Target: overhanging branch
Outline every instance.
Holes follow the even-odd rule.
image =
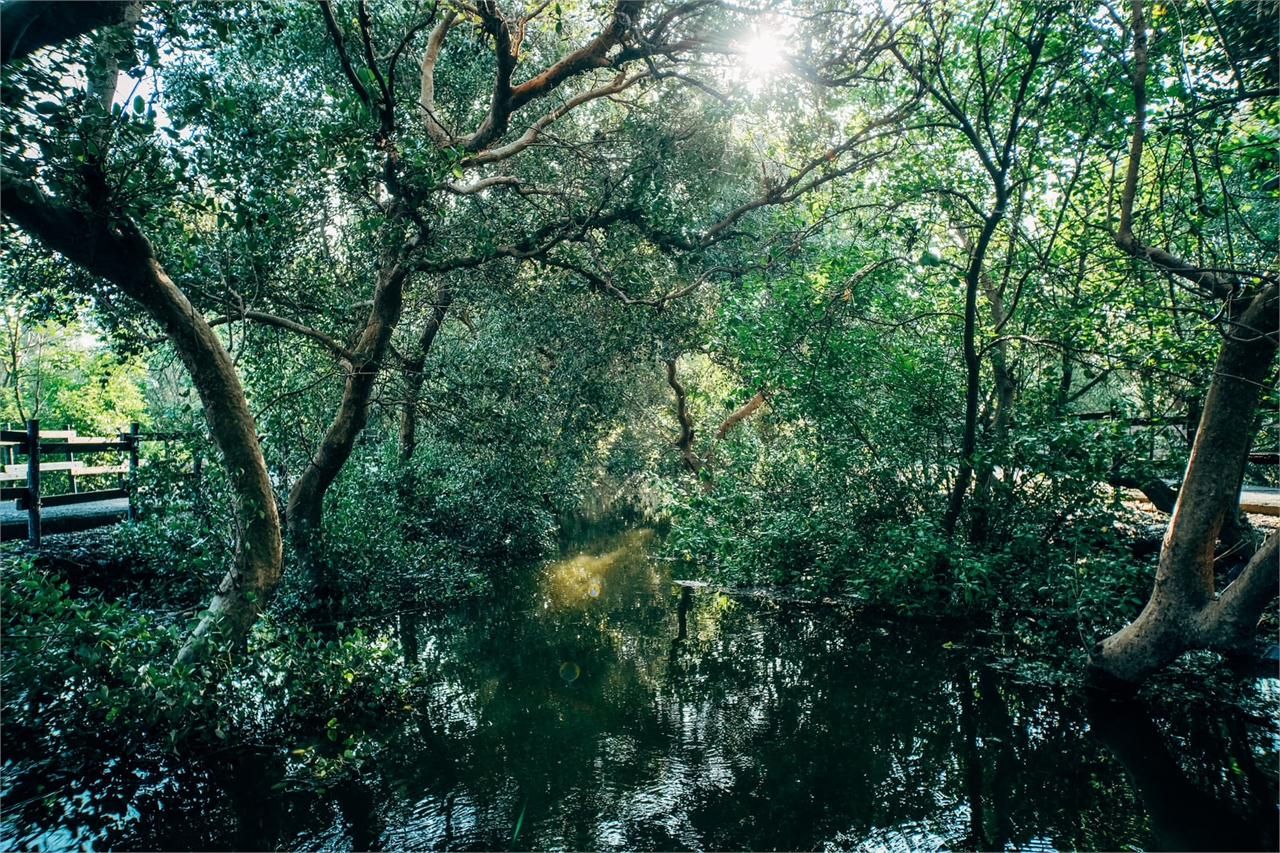
[[[244,320],[249,320],[262,324],[284,329],[306,337],[320,344],[336,357],[355,363],[362,360],[358,353],[346,348],[330,336],[318,330],[295,321],[258,311],[245,311],[232,315],[225,315],[209,320],[208,325],[212,327]]]

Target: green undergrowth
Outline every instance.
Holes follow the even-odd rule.
[[[49,760],[64,751],[88,748],[204,751],[238,743],[318,741],[317,757],[339,755],[361,742],[364,731],[411,701],[422,684],[422,673],[406,663],[397,643],[388,634],[345,623],[314,628],[273,609],[255,626],[243,651],[217,654],[194,666],[173,663],[186,632],[203,613],[193,612],[187,620],[139,610],[131,603],[110,600],[100,592],[76,588],[53,572],[37,568],[29,555],[3,554],[1,667],[7,759]]]
[[[1111,511],[1083,514],[1048,540],[1033,528],[996,543],[975,544],[961,536],[947,537],[932,518],[920,518],[903,523],[858,514],[855,508],[789,510],[772,508],[755,519],[744,513],[736,495],[696,495],[675,511],[672,533],[665,541],[665,555],[689,567],[684,574],[731,586],[775,588],[792,597],[847,597],[904,616],[981,615],[1013,623],[1031,640],[1054,646],[1066,639],[1085,647],[1133,619],[1145,604],[1155,570],[1154,557],[1134,557],[1130,532]]]

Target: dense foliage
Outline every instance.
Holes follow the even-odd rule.
[[[127,285],[63,257],[21,213],[5,219],[0,418],[107,434],[136,419],[161,435],[135,488],[140,518],[114,533],[117,552],[151,574],[148,588],[126,600],[5,550],[4,707],[25,726],[168,728],[171,740],[297,718],[323,722],[335,705],[389,708],[408,690],[372,638],[324,626],[485,590],[555,546],[557,532],[616,516],[671,525],[665,548],[689,576],[809,597],[847,595],[904,613],[1037,613],[1048,622],[1038,641],[1087,647],[1134,617],[1148,597],[1160,516],[1136,510],[1136,488],[1182,476],[1229,305],[1119,249],[1114,238],[1134,100],[1128,19],[1106,4],[980,0],[872,5],[630,4],[421,4],[159,4],[123,30],[81,36],[4,67],[5,204],[53,205],[146,239],[169,278],[226,349],[260,438],[257,452],[289,529],[281,589],[239,653],[169,669],[202,598],[253,544],[238,475],[218,462],[223,440],[204,421],[209,388],[164,322],[138,308]],[[1272,276],[1278,238],[1275,23],[1266,3],[1182,0],[1152,6],[1148,134],[1135,219],[1145,241],[1250,285]],[[1278,440],[1272,368],[1253,441],[1271,451]],[[1275,467],[1255,466],[1247,477],[1275,485]]]

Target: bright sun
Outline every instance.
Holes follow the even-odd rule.
[[[743,71],[751,84],[758,84],[771,75],[782,62],[783,56],[782,44],[776,33],[765,29],[754,33],[740,44],[739,60]]]

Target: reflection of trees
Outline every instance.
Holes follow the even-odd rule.
[[[1192,781],[1174,758],[1146,708],[1137,702],[1093,695],[1089,707],[1089,720],[1094,732],[1128,772],[1150,817],[1158,850],[1273,850],[1278,848],[1273,800],[1262,793],[1270,787],[1254,762],[1240,715],[1227,714],[1228,753],[1222,754],[1222,740],[1212,743],[1213,758],[1199,766],[1218,770],[1226,762],[1228,772],[1213,774],[1236,789],[1230,801],[1218,797]]]
[[[806,849],[888,837],[901,827],[955,849],[1117,849],[1151,842],[1146,811],[1105,747],[1086,735],[1084,701],[1064,688],[1023,684],[942,643],[957,637],[938,628],[879,620],[862,613],[767,602],[735,603],[718,594],[674,590],[639,542],[611,563],[585,562],[600,578],[599,596],[550,593],[533,579],[441,617],[400,620],[398,633],[406,655],[423,663],[433,686],[429,698],[378,733],[378,760],[319,794],[270,786],[286,773],[284,756],[231,753],[196,770],[180,763],[144,779],[93,767],[82,775],[99,781],[103,815],[81,819],[116,847],[170,849],[194,846],[251,848],[336,846],[408,849],[507,848],[521,807],[526,809],[519,845],[576,849]],[[1221,769],[1224,752],[1239,759],[1229,782],[1195,781],[1222,799],[1265,802],[1274,784],[1248,757],[1256,725],[1216,707],[1175,717],[1196,764]],[[1135,771],[1157,840],[1164,843],[1164,819]],[[110,821],[132,804],[143,817],[117,832]],[[578,664],[581,676],[568,683],[558,673],[565,660]],[[1172,776],[1167,757],[1159,778]]]
[[[1134,816],[1136,804],[1123,786],[1115,786],[1104,758],[1080,737],[1082,719],[1078,709],[1060,688],[1017,684],[988,666],[974,669],[965,661],[954,678],[959,708],[958,730],[961,742],[956,746],[968,819],[953,843],[962,849],[1003,850],[1010,845],[1022,849],[1044,844],[1061,849],[1117,849],[1141,831],[1133,826],[1107,825],[1110,821]],[[1097,816],[1106,814],[1109,819],[1098,825]],[[1081,796],[1081,792],[1095,792],[1097,796]]]
[[[471,711],[445,706],[433,720],[467,720],[457,736],[444,738],[444,751],[473,802],[496,804],[488,835],[478,817],[476,842],[499,843],[525,796],[531,798],[524,829],[543,846],[677,848],[808,847],[833,839],[862,839],[884,829],[912,823],[958,846],[999,848],[1041,837],[1058,847],[1115,848],[1142,834],[1140,808],[1101,750],[1081,736],[1082,712],[1061,690],[1017,684],[987,667],[971,670],[946,658],[937,633],[818,608],[764,602],[730,606],[722,596],[672,591],[652,565],[620,565],[598,600],[552,609],[514,589],[512,600],[454,622],[439,644],[441,675],[458,686],[450,695],[469,697]],[[556,668],[568,658],[582,666],[582,677],[569,686],[555,679]]]

